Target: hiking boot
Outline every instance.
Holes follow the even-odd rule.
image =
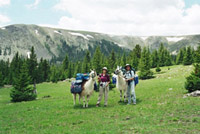
[[[136,102],[134,102],[133,105],[136,105]]]

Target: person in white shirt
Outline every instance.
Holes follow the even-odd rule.
[[[128,105],[132,104],[131,103],[131,99],[133,102],[133,104],[136,104],[136,100],[135,89],[135,84],[134,77],[135,75],[133,70],[131,70],[131,65],[127,64],[126,65],[125,67],[126,71],[125,75],[126,81],[128,84],[127,94],[128,100]]]

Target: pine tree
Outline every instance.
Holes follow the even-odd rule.
[[[91,68],[90,59],[91,61],[90,57],[90,53],[91,52],[87,51],[83,61],[82,68],[82,72],[84,73],[88,73],[90,70]]]
[[[158,51],[156,50],[154,50],[151,57],[152,57],[152,66],[150,67],[154,68],[159,64],[159,60]]]
[[[183,49],[180,49],[177,57],[176,64],[178,65],[183,63],[184,51]]]
[[[165,66],[165,48],[162,42],[159,49],[159,62],[160,66]]]
[[[34,86],[34,92],[37,93],[36,87],[37,73],[38,75],[37,70],[37,65],[38,65],[37,61],[37,57],[35,53],[34,47],[32,47],[31,50],[30,58],[27,59],[28,68],[29,70],[29,74],[31,78],[31,82]]]
[[[58,82],[59,78],[57,71],[57,67],[54,65],[52,65],[50,69],[51,70],[50,73],[51,71],[50,80],[51,82],[56,83]]]
[[[166,49],[165,52],[165,66],[171,66],[172,64],[172,58],[170,54]]]
[[[200,46],[198,46],[196,51],[195,52],[195,61],[196,63],[200,63]]]
[[[114,70],[116,66],[115,67],[116,59],[116,58],[114,50],[112,50],[110,55],[108,59],[108,67],[110,71],[113,71]]]
[[[133,51],[136,55],[138,59],[139,58],[140,60],[141,56],[141,52],[142,50],[140,45],[138,43],[133,50]]]
[[[95,70],[96,68],[96,72],[99,73],[100,73],[102,68],[101,61],[102,56],[101,51],[99,46],[98,46],[95,51],[93,58],[92,65]]]
[[[140,63],[139,67],[140,71],[139,76],[141,79],[148,79],[153,77],[153,72],[150,70],[151,66],[150,52],[148,48],[148,51],[146,47],[144,47],[141,55]]]
[[[28,73],[27,65],[28,64],[24,63],[21,68],[20,71],[20,73],[15,80],[14,88],[11,91],[10,95],[12,99],[10,100],[14,102],[29,101],[36,99],[37,95],[34,93],[34,89],[32,89],[29,85],[31,81],[31,79]]]
[[[0,71],[0,88],[4,86],[4,82],[3,77],[1,70]]]
[[[127,63],[126,58],[126,54],[124,52],[122,58],[121,56],[121,61],[120,65],[123,66],[125,66]]]
[[[191,65],[192,63],[192,53],[190,45],[186,50],[186,52],[184,56],[183,63],[185,65]]]
[[[67,78],[72,78],[73,74],[73,70],[72,72],[73,68],[73,63],[69,62],[69,64],[67,72]]]
[[[198,90],[200,90],[200,64],[194,64],[194,70],[189,77],[186,78],[185,87],[188,91],[188,92],[192,92]]]
[[[81,73],[82,71],[82,65],[80,61],[79,60],[76,64],[74,73],[73,77],[74,76],[75,78],[77,73]]]
[[[64,60],[63,63],[63,70],[66,71],[67,71],[67,70],[69,66],[69,62],[68,55],[66,55]]]
[[[10,69],[9,80],[10,83],[8,84],[14,84],[14,78],[15,78],[19,75],[21,66],[22,65],[22,61],[20,57],[19,58],[19,53],[17,52],[13,58],[13,59],[10,65]]]

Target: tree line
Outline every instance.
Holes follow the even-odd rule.
[[[124,66],[128,63],[132,65],[135,70],[140,70],[141,73],[139,75],[141,79],[146,79],[151,78],[154,74],[149,70],[152,68],[167,66],[178,64],[189,65],[200,62],[200,46],[195,50],[189,46],[190,47],[185,47],[180,49],[177,55],[172,55],[161,42],[159,49],[151,51],[147,46],[142,49],[140,45],[136,45],[133,50],[128,53],[116,53],[112,49],[109,56],[105,56],[101,51],[100,47],[97,47],[92,57],[90,51],[87,51],[84,57],[78,61],[74,62],[70,60],[68,55],[66,54],[65,58],[61,64],[56,64],[49,61],[45,59],[41,58],[39,62],[37,61],[37,57],[35,53],[34,47],[31,48],[30,58],[21,56],[17,51],[11,63],[9,60],[5,61],[1,60],[0,63],[0,86],[7,85],[14,85],[16,77],[20,75],[20,70],[23,64],[27,64],[28,74],[31,78],[31,82],[32,84],[44,82],[51,82],[49,81],[55,82],[69,78],[75,77],[77,73],[85,73],[90,72],[90,69],[96,69],[97,73],[101,72],[102,67],[106,66],[110,73],[114,72],[117,66]]]
[[[114,72],[114,71],[118,65],[124,67],[128,62],[135,70],[139,70],[139,75],[140,79],[148,79],[153,77],[153,73],[150,69],[156,67],[156,71],[160,71],[159,67],[165,66],[169,66],[177,64],[189,65],[200,62],[200,46],[195,50],[189,46],[190,47],[181,48],[177,55],[173,55],[167,50],[161,42],[159,49],[151,51],[148,47],[141,48],[141,45],[136,45],[133,50],[128,53],[117,53],[112,49],[109,56],[105,56],[102,52],[100,47],[97,47],[92,57],[88,50],[83,58],[76,62],[71,61],[66,53],[65,58],[61,64],[54,64],[47,60],[42,58],[37,62],[37,56],[35,52],[34,47],[31,48],[31,52],[30,57],[26,57],[22,56],[17,52],[11,62],[9,60],[5,61],[1,60],[0,63],[0,87],[7,85],[13,85],[14,89],[12,90],[11,95],[14,102],[21,99],[13,96],[18,96],[20,90],[22,90],[21,92],[27,91],[26,94],[32,95],[26,99],[30,98],[34,99],[37,93],[36,86],[37,83],[48,82],[56,82],[64,80],[68,78],[75,77],[77,73],[85,73],[90,72],[90,69],[96,69],[97,73],[101,73],[102,67],[106,66],[108,69],[110,74]],[[32,87],[28,87],[31,83]],[[22,96],[21,100],[24,100]]]

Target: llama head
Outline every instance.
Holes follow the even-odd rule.
[[[90,72],[91,71],[89,75],[90,75],[91,78],[95,78],[97,75],[95,70],[94,69],[92,70],[91,68]]]
[[[117,68],[114,73],[117,75],[121,74],[122,73],[121,68],[120,66],[117,66]]]

